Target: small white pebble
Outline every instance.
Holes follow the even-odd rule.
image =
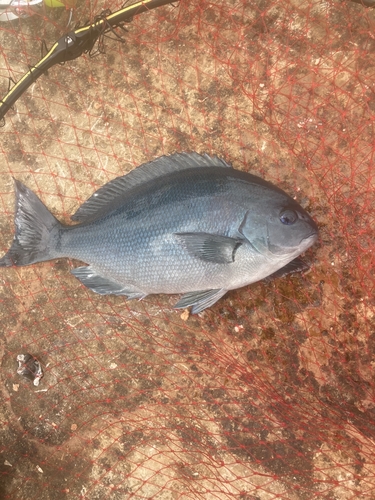
[[[187,321],[189,317],[190,314],[188,309],[185,309],[180,316],[180,317],[183,321]]]
[[[5,460],[4,463],[4,465],[11,467],[12,467],[12,465],[9,461]]]
[[[36,469],[39,471],[37,472],[43,473],[43,472],[42,468],[38,465],[37,464]]]
[[[112,362],[110,365],[110,369],[114,369],[117,368],[118,365],[116,363]]]

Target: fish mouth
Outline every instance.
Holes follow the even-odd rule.
[[[309,248],[314,244],[315,244],[318,239],[319,235],[317,231],[312,231],[309,235],[301,239],[299,246],[300,246],[301,253],[305,251]]]
[[[295,256],[297,256],[304,252],[309,248],[317,241],[319,236],[317,231],[313,230],[308,236],[306,236],[300,240],[298,247],[291,248],[289,247],[277,247],[273,245],[268,242],[267,250],[265,250],[266,246],[263,250],[271,260],[275,258],[279,259],[280,257],[284,256],[289,259],[291,254],[295,253]]]
[[[301,243],[304,242],[309,242],[311,241],[310,245],[311,245],[317,241],[319,235],[317,230],[314,230],[307,236],[303,238],[302,237]]]

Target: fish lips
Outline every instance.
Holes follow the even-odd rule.
[[[298,248],[300,249],[299,253],[302,253],[315,243],[318,239],[319,235],[319,231],[318,227],[316,223],[309,214],[305,213],[306,212],[302,213],[298,212],[298,217],[304,224],[304,229],[308,233],[299,240]]]
[[[300,244],[304,246],[305,248],[306,249],[313,245],[318,239],[319,235],[317,228],[316,231],[314,231],[308,236],[302,239]]]
[[[319,231],[318,226],[314,220],[307,214],[306,213],[306,217],[303,218],[306,222],[310,228],[310,234],[309,234],[303,238],[302,238],[300,243],[301,245],[305,242],[306,247],[305,248],[305,249],[310,247],[311,246],[318,240],[319,236]]]
[[[315,243],[318,239],[319,235],[317,227],[314,222],[314,226],[311,231],[308,235],[303,237],[299,242],[298,246],[292,247],[285,246],[279,245],[281,246],[270,244],[268,239],[268,248],[269,254],[275,258],[285,256],[292,257],[292,258],[296,257],[305,251]]]

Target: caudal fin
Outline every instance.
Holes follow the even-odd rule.
[[[15,180],[16,201],[15,216],[15,234],[13,242],[10,249],[0,260],[0,267],[8,267],[13,265],[22,266],[51,259],[56,257],[54,252],[55,238],[51,238],[51,231],[62,224],[53,216],[37,196],[28,188],[20,182]]]

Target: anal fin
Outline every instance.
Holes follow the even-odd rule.
[[[184,309],[193,305],[191,313],[196,314],[211,306],[219,300],[227,291],[226,289],[216,289],[212,290],[207,290],[203,291],[189,292],[183,295],[181,299],[176,303],[174,307],[180,309],[180,308]]]
[[[125,286],[115,281],[99,275],[96,271],[89,266],[85,266],[71,270],[72,274],[85,286],[89,288],[96,293],[103,295],[113,294],[114,295],[125,295],[129,299],[141,299],[148,295],[129,286]]]

